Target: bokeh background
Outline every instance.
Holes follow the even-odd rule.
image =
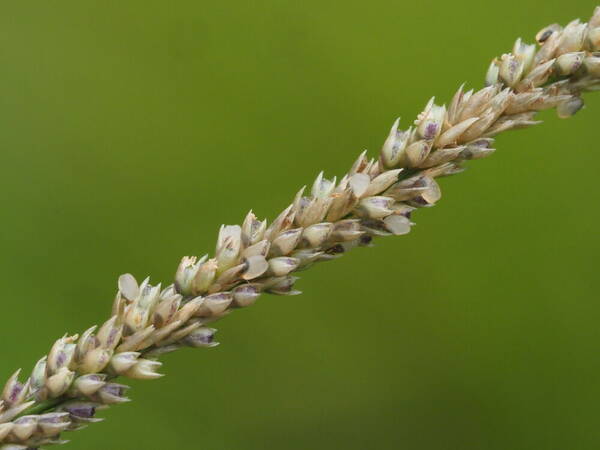
[[[214,2],[141,0],[127,1],[2,2],[0,9],[0,158],[1,182],[0,273],[1,277],[0,376],[6,379],[18,366],[28,369],[64,331],[79,332],[107,317],[119,274],[127,272],[169,282],[181,256],[212,251],[220,223],[238,223],[250,207],[261,216],[274,217],[302,184],[311,182],[321,169],[331,176],[342,174],[362,149],[378,150],[395,116],[411,122],[432,94],[447,102],[462,81],[479,87],[491,57],[509,50],[517,36],[531,39],[547,23],[590,17],[594,1],[506,0],[498,4],[472,1],[245,1]],[[303,274],[300,297],[263,297],[254,307],[235,313],[219,324],[221,346],[212,350],[184,351],[165,358],[165,379],[134,383],[132,403],[105,412],[109,420],[70,437],[72,449],[191,448],[241,450],[266,449],[596,449],[600,446],[598,252],[600,142],[598,136],[600,96],[588,96],[587,109],[571,120],[561,122],[551,113],[542,114],[545,125],[500,137],[495,157],[472,164],[466,174],[443,180],[444,198],[439,205],[416,215],[417,226],[409,236],[386,239]]]

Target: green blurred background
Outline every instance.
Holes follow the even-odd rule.
[[[334,1],[173,2],[146,1],[3,1],[0,10],[1,283],[0,376],[7,378],[16,367],[29,368],[64,331],[78,332],[107,317],[119,274],[127,272],[169,282],[181,256],[212,251],[220,223],[239,223],[249,208],[270,219],[323,168],[330,176],[342,174],[364,147],[377,152],[395,116],[411,122],[432,94],[446,102],[463,80],[478,88],[491,57],[509,50],[517,36],[531,39],[544,24],[589,18],[595,3],[586,1],[506,0],[498,4],[460,0],[452,2]],[[596,449],[600,446],[599,319],[597,260],[599,251],[598,124],[600,97],[588,97],[587,109],[571,120],[561,122],[551,113],[542,114],[545,125],[500,137],[495,157],[473,164],[465,174],[442,181],[445,196],[439,205],[416,215],[417,226],[409,236],[386,239],[303,274],[300,297],[265,297],[254,307],[237,312],[219,324],[221,346],[213,350],[185,351],[166,357],[165,379],[134,383],[133,403],[106,411],[107,421],[70,436],[72,449],[251,449]]]

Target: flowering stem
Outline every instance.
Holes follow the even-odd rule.
[[[64,336],[54,343],[49,353],[37,362],[30,377],[21,383],[18,371],[8,380],[0,396],[0,450],[30,449],[65,442],[60,439],[61,432],[76,430],[99,419],[94,417],[97,407],[126,402],[126,386],[112,381],[116,378],[154,379],[159,377],[159,356],[186,347],[207,348],[218,344],[213,341],[215,330],[206,326],[236,309],[252,305],[262,293],[295,296],[296,273],[318,262],[331,260],[356,247],[368,245],[374,237],[406,234],[410,232],[412,210],[434,206],[442,196],[437,178],[461,172],[467,160],[485,158],[494,152],[494,137],[501,132],[536,125],[535,116],[538,111],[555,108],[560,118],[570,117],[583,107],[582,93],[600,89],[600,6],[588,23],[573,21],[563,28],[555,24],[543,29],[536,37],[539,47],[517,40],[512,52],[492,61],[486,76],[486,87],[477,91],[459,89],[448,106],[436,105],[433,98],[408,130],[399,129],[399,119],[394,123],[378,157],[369,159],[363,152],[343,178],[330,180],[319,174],[309,193],[301,189],[291,204],[269,225],[250,212],[241,225],[221,226],[214,257],[184,257],[176,273],[174,285],[153,285],[146,279],[140,285],[130,273],[120,276],[111,318],[99,327],[92,327],[80,335]]]
[[[64,397],[60,397],[40,402],[34,405],[23,411],[18,417],[22,417],[22,416],[42,414],[48,411],[53,409],[65,401]]]

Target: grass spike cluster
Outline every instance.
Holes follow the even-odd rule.
[[[110,319],[99,327],[93,327],[79,335],[66,335],[55,342],[47,355],[39,360],[30,375],[21,381],[19,370],[7,381],[0,398],[0,450],[36,449],[47,445],[64,443],[64,432],[78,430],[101,419],[94,417],[98,409],[127,401],[127,386],[116,382],[117,378],[152,379],[161,377],[159,356],[183,347],[213,347],[215,330],[207,326],[236,309],[252,305],[262,293],[295,296],[296,273],[318,262],[334,259],[355,247],[369,245],[374,237],[407,234],[411,228],[411,214],[415,209],[433,206],[442,197],[436,178],[460,173],[466,160],[485,158],[494,152],[494,137],[501,132],[535,125],[537,111],[554,108],[562,119],[572,116],[583,107],[582,92],[600,90],[600,6],[586,24],[576,20],[563,27],[555,24],[542,29],[536,36],[537,46],[517,40],[512,52],[493,60],[486,75],[486,87],[477,91],[460,88],[447,106],[436,105],[431,99],[412,126],[405,130],[399,130],[399,119],[394,123],[378,157],[370,160],[363,152],[340,181],[319,175],[309,190],[301,189],[288,207],[270,225],[249,212],[241,225],[221,226],[214,257],[184,257],[177,270],[174,283],[164,288],[146,279],[139,284],[129,273],[120,277]]]

